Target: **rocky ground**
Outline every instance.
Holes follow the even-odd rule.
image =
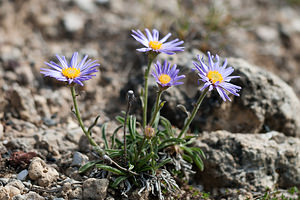
[[[232,0],[219,1],[173,0],[156,1],[88,0],[60,0],[56,1],[22,0],[2,0],[0,4],[0,192],[0,199],[121,199],[119,192],[108,188],[108,180],[80,175],[77,170],[84,163],[95,158],[82,138],[82,133],[71,111],[71,97],[69,89],[63,84],[49,78],[43,78],[39,72],[45,61],[53,60],[56,53],[70,57],[74,51],[79,51],[80,55],[87,54],[101,64],[99,73],[82,88],[78,88],[80,106],[85,124],[92,123],[94,117],[100,114],[100,120],[93,133],[95,140],[101,145],[101,124],[108,122],[108,130],[112,130],[119,125],[114,119],[125,107],[125,92],[131,88],[138,95],[142,82],[143,66],[147,65],[145,55],[134,50],[140,45],[130,36],[130,29],[158,28],[164,35],[169,32],[185,41],[185,52],[169,57],[161,55],[160,59],[167,58],[178,64],[183,73],[187,76],[184,85],[168,90],[163,96],[168,102],[161,114],[171,119],[174,126],[181,127],[184,114],[175,107],[180,103],[191,109],[194,101],[199,95],[196,74],[191,71],[192,61],[197,55],[208,50],[223,57],[230,57],[229,64],[234,67],[241,78],[233,83],[243,87],[240,97],[234,97],[232,102],[222,102],[216,93],[212,93],[203,103],[201,109],[192,126],[194,132],[199,134],[199,139],[194,145],[202,148],[208,157],[205,163],[205,170],[190,178],[189,185],[183,184],[179,199],[204,199],[209,191],[211,199],[256,199],[265,194],[267,188],[289,196],[288,189],[295,186],[300,188],[300,101],[300,67],[300,2],[296,0],[256,0],[252,1]],[[147,194],[141,197],[134,191],[129,198],[134,199],[148,199]],[[133,111],[140,117],[138,101]]]

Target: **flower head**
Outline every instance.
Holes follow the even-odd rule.
[[[178,82],[179,80],[184,78],[186,76],[182,75],[178,76],[178,74],[179,70],[175,68],[178,66],[175,63],[171,68],[171,63],[167,62],[167,60],[166,59],[164,63],[162,66],[158,60],[156,64],[154,64],[156,69],[152,71],[152,75],[156,80],[157,84],[159,84],[162,88],[166,88],[170,87],[174,85],[179,85],[184,83],[182,82]]]
[[[155,136],[155,132],[154,128],[150,127],[152,126],[147,125],[145,128],[144,134],[147,139],[150,139]]]
[[[72,57],[69,64],[63,55],[61,58],[58,54],[56,56],[60,63],[58,64],[52,61],[49,62],[51,63],[45,62],[45,64],[52,68],[41,68],[41,73],[45,75],[46,76],[52,77],[60,81],[68,82],[70,84],[73,82],[83,86],[82,80],[83,82],[92,78],[92,76],[96,76],[95,75],[91,73],[99,72],[96,68],[101,64],[95,63],[97,62],[96,60],[92,61],[91,59],[87,60],[88,56],[86,54],[85,57],[78,63],[77,64],[78,56],[78,52],[74,52],[72,56]]]
[[[233,73],[234,69],[231,67],[227,67],[226,69],[227,64],[227,60],[226,58],[222,66],[219,65],[219,56],[217,55],[215,56],[216,62],[214,62],[214,56],[209,53],[211,52],[207,52],[208,56],[208,65],[205,64],[203,60],[203,56],[201,59],[199,55],[198,54],[199,65],[197,62],[193,62],[194,65],[198,71],[198,75],[199,75],[201,81],[205,83],[203,87],[202,86],[201,91],[208,87],[210,91],[214,89],[215,88],[221,97],[224,101],[228,100],[231,101],[225,91],[227,91],[232,94],[236,96],[239,96],[238,92],[240,91],[241,87],[233,84],[229,83],[231,79],[238,78],[240,77],[238,76],[229,76]]]
[[[184,43],[183,41],[179,41],[179,39],[176,39],[166,43],[167,39],[172,35],[169,32],[166,36],[159,40],[159,31],[155,29],[154,28],[151,35],[151,32],[147,29],[145,29],[145,30],[147,37],[139,30],[135,31],[136,30],[132,30],[132,34],[131,35],[139,42],[145,46],[145,48],[141,48],[137,49],[137,51],[144,52],[152,51],[158,53],[165,53],[169,55],[175,54],[176,51],[184,51],[184,47],[178,46]]]

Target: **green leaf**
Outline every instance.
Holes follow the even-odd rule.
[[[102,127],[102,137],[104,141],[105,145],[105,149],[108,149],[108,147],[109,149],[107,140],[106,135],[106,131],[107,123],[104,123]]]
[[[143,168],[138,172],[143,172],[151,170],[152,170],[154,169],[150,166],[148,166]]]
[[[204,165],[202,160],[195,151],[195,153],[194,153],[191,148],[187,147],[183,145],[181,146],[180,146],[183,150],[189,154],[189,157],[190,155],[193,159],[193,160],[198,168],[202,171],[203,171],[204,167]]]
[[[101,164],[96,164],[96,167],[104,170],[109,171],[118,175],[125,175],[127,174],[118,169],[114,168],[113,167]]]
[[[129,119],[129,130],[130,134],[134,141],[136,138],[136,117],[132,115],[131,115]]]
[[[204,170],[204,166],[203,162],[200,157],[196,155],[194,158],[193,156],[194,160],[194,161],[196,165],[200,170],[201,171],[202,171]]]
[[[121,125],[115,129],[112,136],[111,147],[111,149],[114,149],[115,141],[115,137],[117,133],[123,126],[124,125]]]
[[[193,160],[191,156],[184,154],[181,155],[183,159],[190,163],[193,163]]]
[[[127,179],[127,176],[119,176],[119,177],[115,179],[113,185],[112,183],[111,187],[115,188],[123,181]]]
[[[131,171],[134,167],[134,165],[130,164],[129,165],[129,170]]]
[[[197,137],[198,136],[194,136],[188,135],[184,137],[185,140],[189,140]]]
[[[100,115],[98,115],[95,119],[93,123],[88,129],[88,132],[91,136],[91,131],[94,126],[97,125],[98,120],[100,117]]]
[[[144,97],[144,92],[143,88],[141,88],[140,95],[140,99],[142,107],[143,109],[144,107],[144,100],[143,95]]]
[[[203,151],[198,147],[190,147],[191,150],[198,153],[199,154],[205,159],[206,159],[206,157]]]
[[[125,121],[124,117],[118,116],[117,115],[116,120],[122,124],[124,124],[124,120]]]
[[[171,123],[170,124],[169,120],[161,116],[160,115],[160,120],[162,124],[166,130],[167,132],[167,134],[170,138],[170,136],[174,136]]]
[[[171,145],[183,143],[186,141],[184,139],[176,138],[169,138],[171,139],[167,139],[162,142],[158,147],[159,150],[163,149]]]
[[[143,158],[139,160],[138,159],[137,168],[138,168],[142,167],[144,165],[154,156],[154,152],[149,153],[147,156],[146,156]]]
[[[171,160],[173,159],[169,158],[165,160],[160,163],[156,166],[156,169],[158,169],[170,162],[171,162]]]
[[[80,167],[78,171],[80,172],[78,173],[83,173],[87,171],[93,167],[94,167],[94,165],[98,162],[92,161],[87,163],[86,164],[81,167]]]

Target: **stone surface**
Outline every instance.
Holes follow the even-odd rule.
[[[13,198],[15,196],[20,194],[20,190],[17,188],[11,185],[8,185],[4,187],[0,187],[0,199],[3,200],[9,200]]]
[[[59,175],[57,171],[53,168],[47,165],[43,160],[38,157],[37,157],[33,159],[29,166],[28,172],[29,170],[29,175],[30,179],[37,181],[37,184],[44,187],[48,186],[54,183],[57,179]]]
[[[85,155],[79,152],[75,152],[73,156],[73,159],[71,164],[72,168],[73,166],[80,167],[84,165],[84,164],[88,162],[89,158]]]
[[[13,180],[9,182],[6,186],[11,186],[15,187],[21,191],[23,191],[25,187],[23,183],[19,180]]]
[[[83,187],[82,185],[83,191],[83,199],[103,200],[106,198],[107,190],[109,184],[109,180],[107,179],[101,179],[89,178],[83,182]]]
[[[26,194],[14,196],[15,197],[11,200],[42,200],[46,199],[35,192],[31,191]]]
[[[78,187],[76,188],[70,192],[69,197],[71,199],[82,199],[82,188],[80,187]]]
[[[76,32],[82,30],[84,27],[84,19],[79,15],[78,14],[69,12],[70,13],[66,13],[63,20],[65,28],[68,32]]]
[[[26,178],[28,174],[28,170],[24,169],[26,170],[22,170],[19,174],[18,172],[17,179],[23,181],[26,179]]]
[[[264,191],[266,187],[274,189],[276,187],[285,188],[289,188],[293,186],[300,186],[300,139],[286,136],[278,132],[270,132],[263,134],[234,134],[224,131],[219,131],[215,132],[205,132],[196,141],[195,146],[201,147],[207,157],[205,161],[205,169],[194,180],[203,185],[205,191],[214,189],[231,188],[242,188],[253,192]]]
[[[36,123],[40,120],[40,116],[38,115],[36,110],[35,105],[32,94],[30,89],[21,87],[17,85],[14,85],[8,92],[8,97],[10,101],[9,107],[7,109],[11,110],[11,112],[17,112],[21,119],[31,122]]]

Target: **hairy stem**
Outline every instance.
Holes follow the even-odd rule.
[[[182,130],[178,136],[178,138],[182,138],[180,137],[185,134],[189,128],[190,125],[196,114],[199,109],[200,106],[208,91],[208,88],[206,88],[202,93],[198,99],[190,117],[189,118],[186,122]]]
[[[144,99],[143,116],[143,129],[145,129],[147,122],[147,112],[148,96],[148,79],[150,71],[151,65],[153,61],[156,56],[155,57],[151,54],[149,54],[148,59],[148,65],[144,75],[144,82],[145,80],[144,87],[144,96],[143,101]]]
[[[159,105],[160,103],[160,99],[163,92],[163,90],[159,90],[157,96],[155,106],[155,110],[153,114],[152,118],[149,125],[149,126],[153,127],[152,126],[157,116],[157,112],[158,113],[160,109],[160,105]]]
[[[76,96],[75,86],[72,86],[70,87],[73,101],[75,112],[76,117],[81,128],[84,133],[88,139],[90,144],[94,147],[96,147],[95,150],[96,148],[99,154],[100,152],[100,155],[102,155],[104,154],[103,151],[92,138],[90,132],[87,131],[84,125],[79,111],[78,104],[76,98],[77,94]]]
[[[127,105],[127,106],[124,122],[123,132],[124,146],[124,158],[126,164],[127,162],[127,150],[126,135],[126,131],[127,121],[131,105],[131,101],[129,98]]]

